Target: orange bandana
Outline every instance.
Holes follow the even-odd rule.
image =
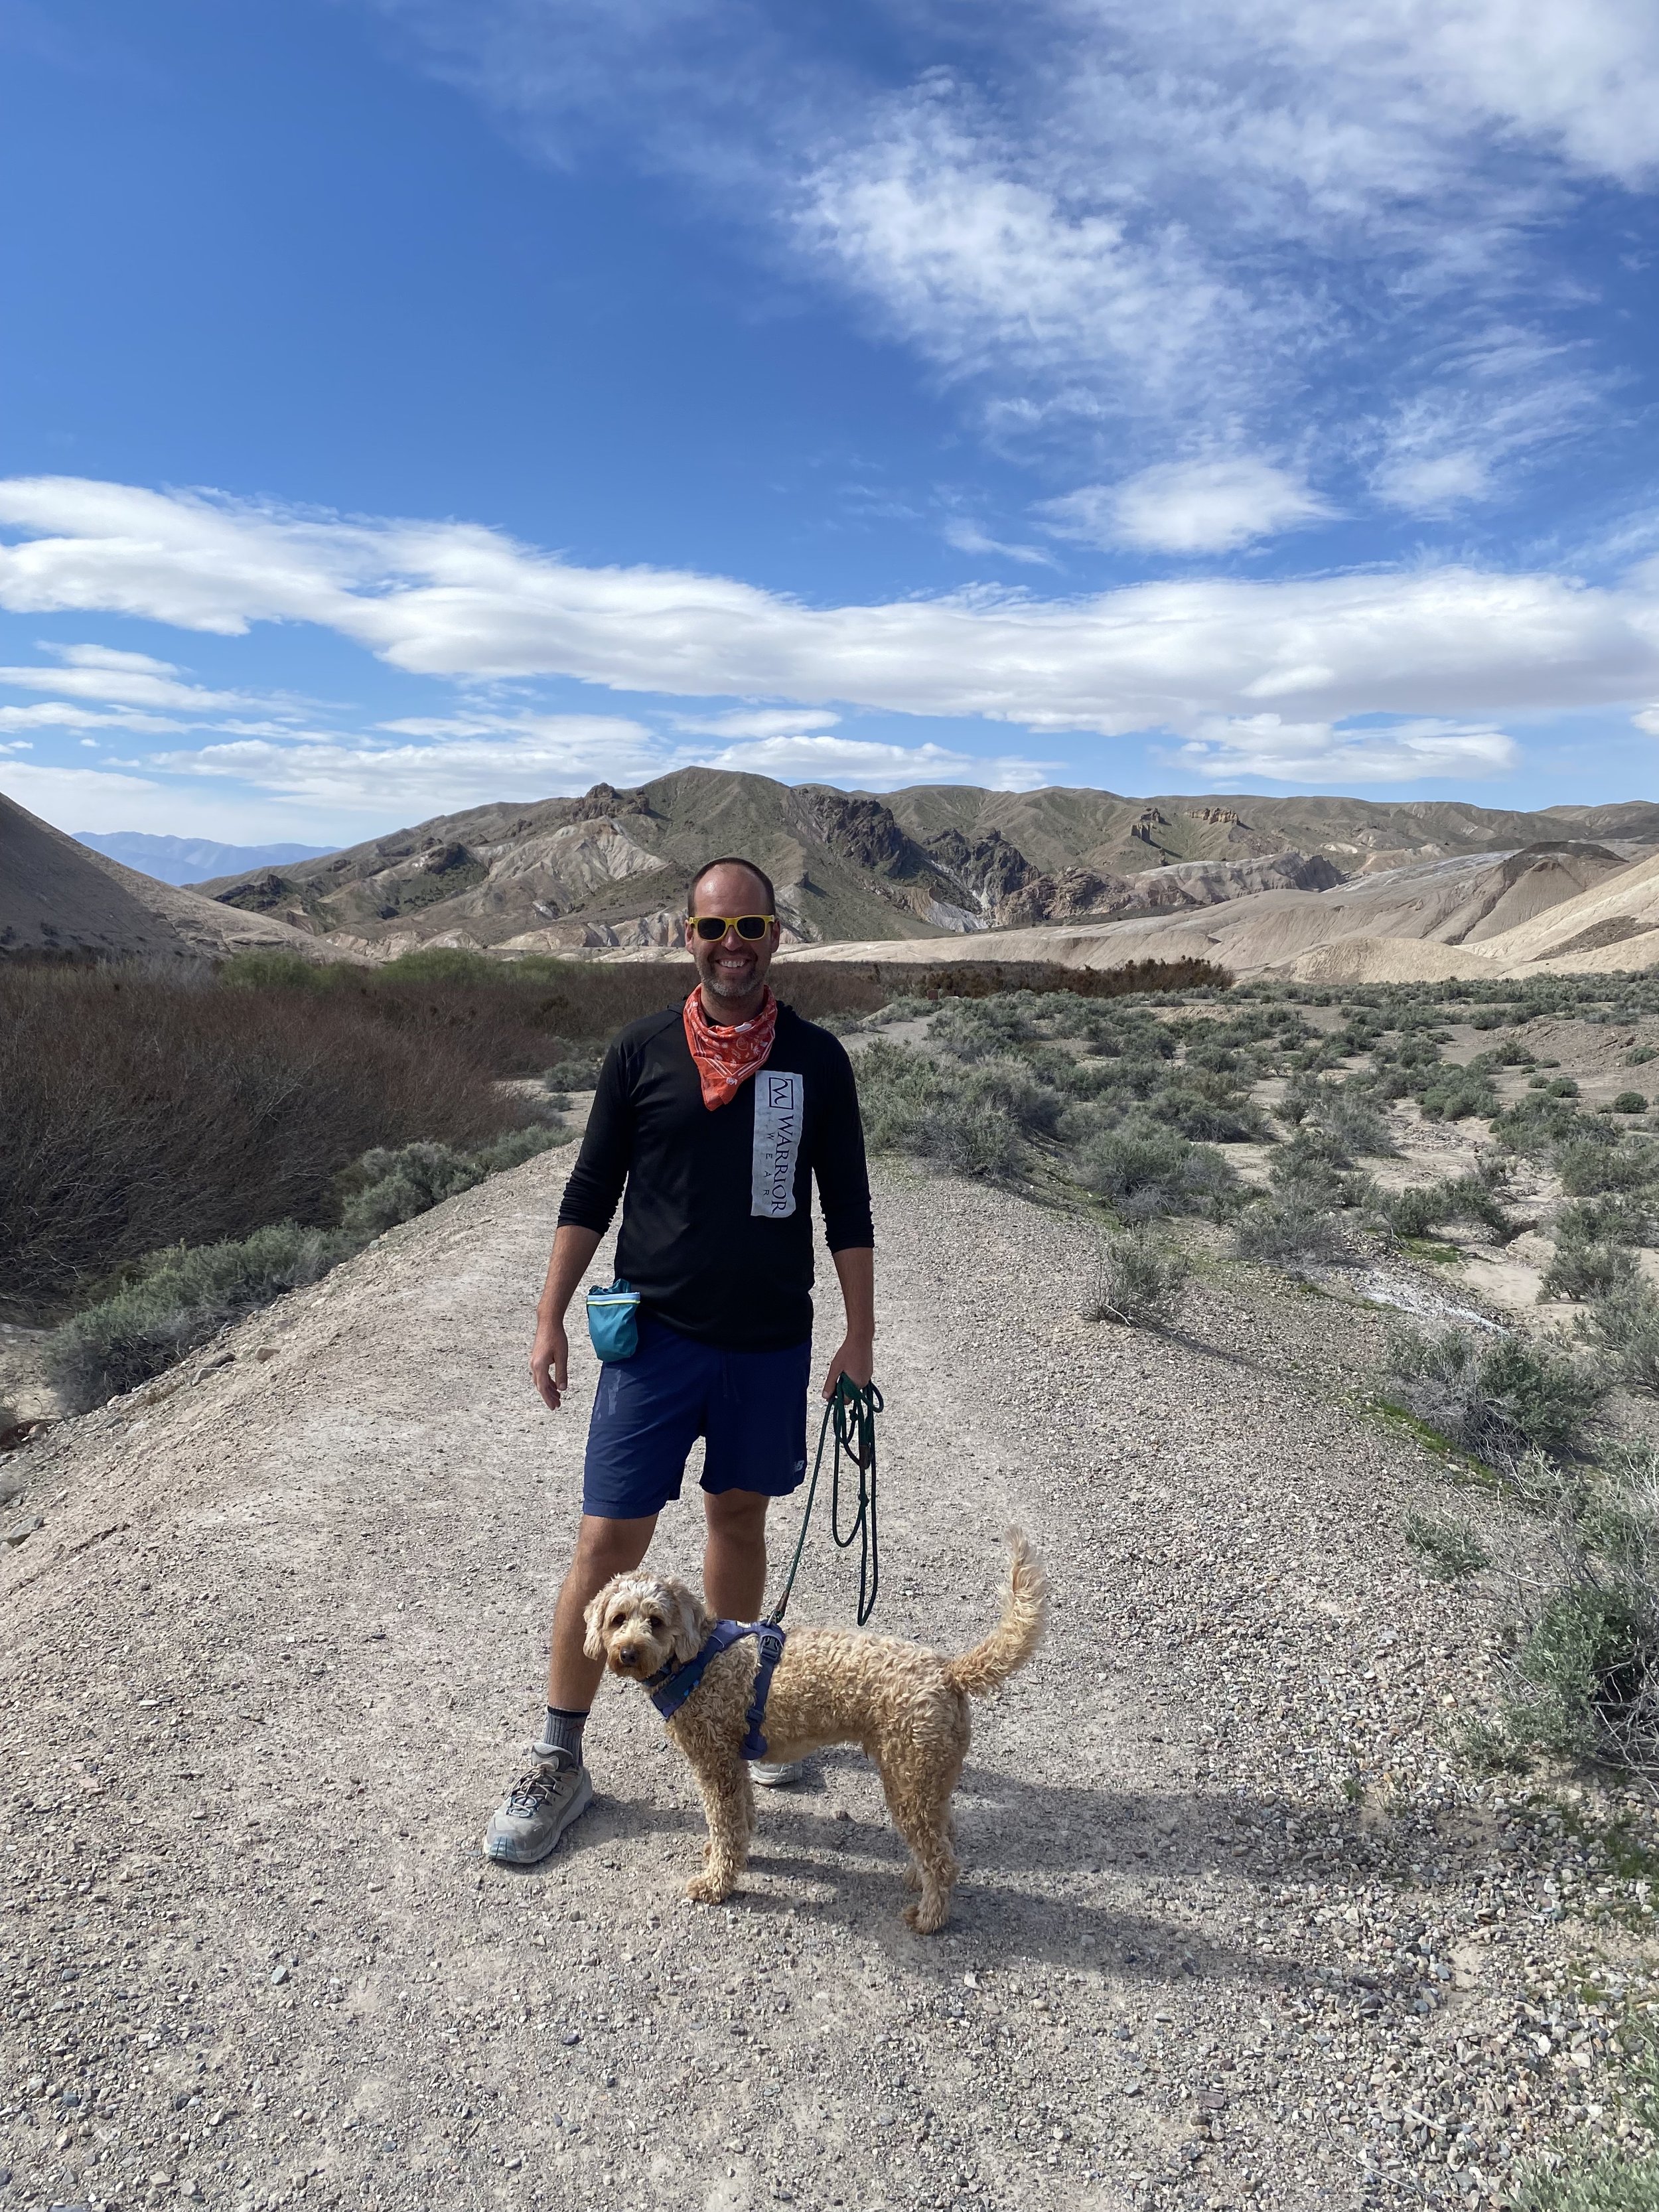
[[[684,1006],[684,1024],[688,1044],[699,1075],[704,1107],[712,1111],[732,1101],[744,1083],[767,1061],[774,1043],[778,1007],[769,987],[766,988],[760,1010],[748,1023],[724,1027],[709,1023],[702,1006],[700,987],[693,989]]]

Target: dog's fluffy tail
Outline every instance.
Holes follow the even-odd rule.
[[[1012,1554],[1001,1620],[986,1639],[948,1663],[944,1672],[946,1681],[972,1697],[984,1697],[998,1687],[1030,1657],[1043,1632],[1047,1620],[1048,1587],[1046,1573],[1031,1544],[1020,1530],[1012,1528],[1006,1535]]]

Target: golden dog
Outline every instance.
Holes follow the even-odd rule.
[[[904,1917],[919,1934],[943,1927],[958,1869],[950,1838],[950,1801],[970,1741],[969,1698],[989,1695],[1031,1656],[1046,1625],[1047,1585],[1042,1566],[1023,1534],[1012,1530],[1010,1565],[1001,1620],[984,1641],[954,1659],[890,1638],[819,1626],[790,1630],[771,1684],[763,1723],[768,1759],[786,1762],[829,1745],[854,1742],[876,1761],[894,1825],[912,1853],[907,1883],[921,1893]],[[749,1637],[713,1658],[696,1688],[667,1723],[668,1734],[694,1767],[710,1831],[704,1872],[687,1885],[687,1895],[697,1902],[717,1903],[733,1893],[744,1871],[755,1823],[753,1783],[742,1752],[757,1662],[756,1642]],[[714,1619],[684,1583],[635,1572],[613,1577],[585,1612],[586,1652],[622,1678],[644,1682],[673,1662],[688,1663],[702,1650]]]

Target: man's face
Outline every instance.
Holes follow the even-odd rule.
[[[688,923],[687,940],[704,994],[714,1006],[738,1005],[754,994],[763,981],[780,938],[775,919],[763,939],[750,941],[729,930],[720,942],[705,942]],[[692,902],[693,915],[737,916],[769,912],[771,903],[758,880],[745,869],[724,867],[710,871],[698,884]]]

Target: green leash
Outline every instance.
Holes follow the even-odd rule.
[[[833,1432],[831,1534],[838,1548],[845,1549],[861,1538],[858,1626],[865,1626],[873,1611],[879,1590],[879,1557],[877,1503],[877,1457],[875,1416],[884,1410],[884,1399],[873,1382],[861,1389],[842,1372],[823,1415],[814,1466],[793,1557],[781,1595],[766,1620],[775,1625],[781,1621],[801,1561],[826,1446]],[[843,1458],[858,1474],[858,1508],[844,1535],[842,1532],[842,1486]]]

